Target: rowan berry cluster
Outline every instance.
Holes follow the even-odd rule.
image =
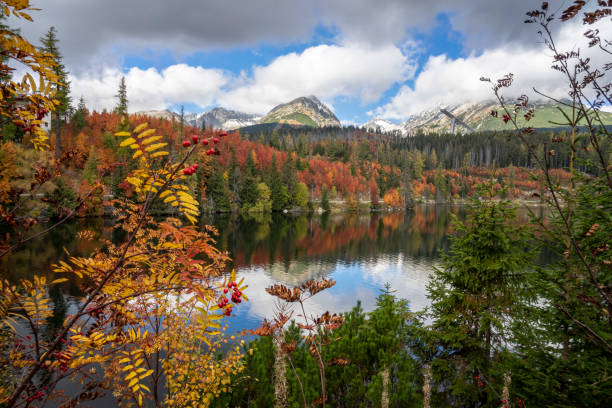
[[[241,303],[242,299],[241,300],[242,293],[239,289],[236,282],[229,282],[227,287],[223,289],[224,294],[219,301],[217,305],[221,309],[225,308],[224,313],[226,316],[230,316],[234,305],[229,305],[226,309],[225,307],[229,304],[229,299],[225,295],[232,289],[231,299],[234,304]]]
[[[207,147],[211,141],[215,144],[218,144],[220,141],[219,137],[224,137],[227,136],[227,132],[223,131],[218,133],[218,137],[208,138],[202,140],[202,144]],[[200,137],[194,133],[191,137],[191,141],[185,139],[182,143],[182,147],[186,148],[190,147],[193,143],[194,146],[198,144]],[[183,175],[190,175],[194,174],[198,167],[197,163],[191,166],[187,167],[183,170]],[[205,151],[205,155],[220,155],[220,151],[214,147],[209,149]]]

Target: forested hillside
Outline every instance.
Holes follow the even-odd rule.
[[[198,199],[202,207],[213,211],[276,211],[299,207],[305,209],[320,206],[324,195],[333,202],[340,200],[345,207],[356,209],[381,206],[403,207],[407,202],[422,200],[448,201],[470,197],[478,184],[486,180],[495,179],[497,189],[507,188],[503,193],[510,198],[532,198],[540,196],[541,184],[525,145],[509,133],[487,132],[463,135],[443,134],[419,134],[408,138],[350,128],[312,128],[289,127],[278,130],[271,128],[253,133],[236,131],[229,134],[217,144],[212,143],[217,161],[202,153],[198,158],[199,167],[188,181],[198,192]],[[97,180],[103,181],[107,194],[117,196],[133,194],[131,184],[119,182],[137,164],[113,135],[121,126],[120,116],[114,113],[88,112],[81,107],[62,130],[62,156],[73,158],[60,189],[73,190],[59,195],[84,195]],[[170,158],[180,158],[184,152],[183,141],[190,141],[193,135],[214,137],[222,132],[182,125],[180,121],[134,115],[131,119],[132,126],[147,122],[169,142]],[[536,151],[551,151],[550,164],[560,181],[566,180],[569,157],[565,131],[558,132],[546,131],[528,135]],[[4,180],[18,190],[26,187],[32,175],[19,169],[31,161],[33,153],[20,147],[29,140],[19,129],[4,132],[4,151],[14,150],[17,156],[9,160],[15,170]],[[588,163],[593,157],[584,139],[577,153],[580,171],[593,172]],[[99,201],[80,211],[84,214],[101,213]],[[40,153],[41,166],[48,159]],[[52,194],[53,187],[49,186],[46,191]]]

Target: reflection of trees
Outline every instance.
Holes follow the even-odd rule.
[[[222,219],[214,220],[220,231],[219,248],[229,250],[235,266],[264,265],[282,263],[286,272],[296,267],[293,261],[318,260],[334,263],[338,260],[350,262],[366,258],[370,259],[385,255],[402,253],[418,261],[419,259],[431,261],[438,257],[438,251],[447,247],[446,235],[451,229],[451,212],[461,212],[451,207],[419,206],[411,213],[351,214],[285,216],[277,213],[262,219],[249,218]]]
[[[110,226],[105,226],[102,219],[82,219],[74,222],[61,224],[42,237],[35,239],[24,244],[16,251],[0,259],[0,270],[3,277],[14,283],[21,279],[32,279],[34,275],[46,276],[49,280],[55,275],[50,268],[52,264],[67,258],[64,248],[72,255],[83,256],[88,254],[100,245],[101,239],[110,237]],[[96,234],[94,240],[83,240],[77,238],[77,231],[90,230]],[[42,224],[39,229],[46,228]]]

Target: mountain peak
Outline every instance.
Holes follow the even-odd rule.
[[[317,127],[333,126],[340,127],[341,125],[338,119],[333,112],[314,95],[309,95],[296,98],[289,102],[275,107],[262,119],[261,123],[285,123],[295,125],[303,125]]]

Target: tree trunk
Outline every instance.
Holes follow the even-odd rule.
[[[501,408],[509,408],[510,406],[510,394],[509,389],[511,382],[511,377],[510,375],[507,371],[504,375],[504,385],[502,390],[501,401]]]
[[[387,366],[381,373],[382,381],[381,404],[381,408],[388,408],[389,406],[389,394],[388,390],[389,384],[389,378],[390,376],[389,369]]]
[[[283,408],[287,406],[287,391],[286,362],[282,348],[283,338],[283,332],[274,337],[273,342],[275,354],[274,371],[273,379],[274,383],[275,407],[278,408]]]
[[[54,126],[55,133],[55,158],[57,162],[61,156],[61,151],[62,149],[61,144],[60,123],[59,113],[55,112],[55,128]],[[52,128],[53,130],[53,125]]]
[[[424,375],[423,396],[424,394],[423,403],[423,408],[430,408],[431,388],[431,383],[432,373],[430,364],[426,364],[424,368]]]

